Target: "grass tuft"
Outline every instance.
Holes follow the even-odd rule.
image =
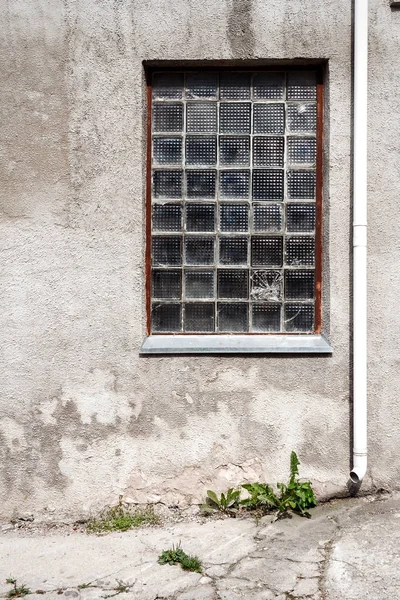
[[[123,505],[121,497],[118,505],[102,511],[98,517],[89,520],[87,524],[87,531],[90,533],[102,533],[116,531],[126,531],[133,528],[160,525],[160,518],[155,514],[152,505],[145,508],[137,508],[131,509]]]
[[[12,589],[8,591],[6,597],[9,598],[13,598],[22,597],[32,593],[30,589],[26,586],[23,584],[19,585],[17,584],[17,580],[14,578],[8,578],[7,580],[6,578],[6,583],[12,585]]]
[[[173,546],[172,549],[166,550],[162,552],[158,559],[158,563],[162,565],[166,564],[173,565],[180,564],[183,570],[201,573],[202,571],[202,565],[200,560],[195,556],[187,555],[178,544],[177,547]]]

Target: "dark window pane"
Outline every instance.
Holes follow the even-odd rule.
[[[208,132],[212,133],[217,131],[217,104],[208,102],[209,103],[187,103],[187,131],[195,133],[204,133]]]
[[[244,73],[222,73],[220,76],[220,96],[221,100],[243,100],[250,99],[250,74]]]
[[[282,237],[265,237],[259,236],[257,237],[252,237],[251,244],[251,249],[252,255],[251,262],[252,266],[261,266],[280,267],[283,263],[283,241]]]
[[[282,300],[283,290],[283,276],[281,271],[271,271],[264,270],[260,271],[253,271],[252,275],[251,290],[251,299],[258,301],[278,301]]]
[[[154,265],[163,265],[167,266],[172,265],[178,265],[182,264],[182,236],[154,236],[152,242],[152,257]]]
[[[222,136],[224,137],[220,137],[220,164],[224,166],[232,165],[233,166],[248,166],[250,163],[250,137],[229,136],[231,137]]]
[[[271,72],[269,73],[255,73],[253,79],[253,88],[254,98],[259,99],[279,99],[283,97],[284,87],[284,81],[285,77],[283,73],[277,73]]]
[[[164,298],[166,299],[181,298],[182,282],[182,274],[181,270],[153,270],[152,275],[152,298]]]
[[[285,308],[285,330],[288,332],[310,332],[314,330],[314,306],[311,304],[287,304]]]
[[[315,199],[316,175],[314,171],[299,170],[297,171],[288,171],[287,177],[288,187],[288,194],[289,198],[306,199]]]
[[[284,137],[275,137],[267,136],[260,137],[258,136],[253,138],[253,165],[257,167],[267,166],[268,167],[283,167],[284,161]]]
[[[215,307],[214,303],[186,303],[184,310],[184,328],[185,332],[214,332],[215,328],[214,323],[214,319]]]
[[[152,90],[153,98],[160,99],[178,99],[183,97],[183,73],[153,73]]]
[[[220,204],[220,230],[224,232],[244,232],[248,230],[249,223],[248,212],[248,204]]]
[[[286,239],[286,262],[288,265],[301,266],[313,266],[315,261],[315,242],[314,237],[303,236],[299,237],[291,237]]]
[[[253,199],[260,200],[283,200],[284,192],[284,174],[283,170],[265,169],[258,169],[253,171]]]
[[[257,205],[256,203],[253,207],[253,224],[255,232],[276,232],[281,230],[282,226],[282,207],[279,205]]]
[[[316,100],[316,72],[304,72],[298,71],[296,72],[288,73],[287,92],[287,100],[299,99]]]
[[[197,271],[185,271],[185,298],[214,298],[214,271]]]
[[[301,203],[297,204],[287,204],[287,232],[304,232],[313,231],[315,228],[315,204],[306,204]]]
[[[204,237],[185,237],[185,263],[191,265],[209,265],[214,264],[214,238]]]
[[[284,104],[253,104],[253,133],[257,134],[261,134],[284,135]]]
[[[303,300],[314,299],[315,285],[314,274],[314,270],[285,270],[285,298],[288,300]]]
[[[276,304],[254,304],[252,307],[252,332],[277,332],[281,331],[281,306]]]
[[[316,161],[316,138],[287,137],[288,151],[288,163],[291,165],[297,164],[314,166]]]
[[[180,231],[182,226],[182,210],[181,206],[174,204],[153,204],[152,209],[152,214],[153,230],[158,231]]]
[[[186,225],[187,231],[200,232],[211,232],[215,230],[215,206],[211,204],[187,204],[186,209]]]
[[[153,194],[154,198],[181,198],[182,194],[182,171],[174,170],[164,171],[153,171]]]
[[[216,74],[202,73],[188,73],[186,76],[186,93],[188,98],[196,99],[199,98],[216,98],[217,94],[217,81],[218,79]]]
[[[316,133],[316,103],[287,104],[287,127],[290,132],[299,133],[303,132]]]
[[[218,272],[218,298],[226,298],[247,299],[249,294],[248,289],[248,270],[226,269],[227,270],[220,269]]]
[[[250,125],[251,103],[220,103],[220,133],[231,133],[235,134],[246,133],[250,133]]]
[[[217,146],[216,137],[212,136],[186,136],[186,164],[191,165],[208,165],[212,166],[216,164],[217,152]]]
[[[250,171],[245,170],[239,171],[220,171],[220,177],[221,197],[226,198],[235,199],[248,198],[250,185]]]
[[[161,103],[163,104],[155,103],[153,105],[153,132],[181,132],[183,128],[183,103]]]
[[[181,164],[182,160],[182,142],[181,138],[164,137],[166,138],[157,137],[153,139],[153,155],[154,163],[161,165],[170,165]]]
[[[152,331],[155,332],[177,332],[181,330],[181,304],[172,304],[152,303],[151,321]]]
[[[213,170],[189,170],[186,172],[187,180],[187,198],[199,198],[212,199],[215,197],[216,177],[216,172]]]
[[[248,303],[218,303],[218,330],[221,332],[248,332]]]
[[[247,264],[248,246],[248,238],[244,237],[225,237],[219,239],[219,256],[220,264],[226,265]]]

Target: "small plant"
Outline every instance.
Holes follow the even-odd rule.
[[[158,563],[162,565],[167,564],[171,565],[180,564],[182,568],[187,571],[191,571],[201,573],[202,569],[201,561],[195,556],[191,556],[186,554],[182,549],[179,544],[175,547],[174,545],[171,550],[166,550],[162,552],[158,559]]]
[[[130,509],[123,504],[121,496],[118,505],[105,510],[101,513],[98,518],[94,518],[88,521],[87,526],[87,531],[91,533],[101,533],[115,531],[126,531],[133,528],[149,525],[160,525],[160,518],[155,514],[153,508],[150,506],[143,508]]]
[[[213,490],[208,490],[207,493],[206,505],[203,505],[203,508],[207,509],[218,510],[225,513],[229,513],[233,509],[238,508],[239,504],[240,496],[240,490],[234,490],[233,488],[229,488],[226,493],[227,494],[222,493],[219,499],[217,495]]]
[[[288,515],[288,511],[292,511],[308,518],[312,517],[307,509],[316,506],[316,501],[315,496],[309,481],[301,482],[299,478],[299,472],[298,467],[300,463],[295,452],[292,450],[290,461],[290,478],[288,484],[278,483],[277,487],[280,493],[276,494],[272,488],[266,484],[255,483],[242,485],[249,493],[249,497],[239,503],[251,510],[256,509],[260,509],[267,512],[276,510],[278,518]]]
[[[21,585],[17,585],[17,580],[13,578],[7,578],[5,583],[12,585],[12,589],[7,592],[7,598],[13,598],[22,597],[32,593],[30,589],[23,584]]]
[[[121,580],[117,580],[117,584],[113,589],[114,593],[103,596],[103,598],[111,598],[118,595],[122,593],[128,593],[133,586],[133,584],[129,584],[125,583]]]

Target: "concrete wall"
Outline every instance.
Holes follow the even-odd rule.
[[[115,501],[120,493],[135,501],[199,502],[207,488],[222,489],[251,479],[274,481],[286,477],[290,452],[294,448],[302,461],[302,475],[311,478],[320,498],[346,492],[350,457],[350,303],[351,1],[347,0],[204,0],[200,3],[190,0],[12,0],[0,3],[1,157],[1,277],[0,516],[30,512],[35,514],[80,515]],[[144,247],[144,140],[145,92],[142,60],[328,59],[327,164],[325,275],[326,324],[334,352],[332,357],[139,357],[138,351],[145,334],[143,251]],[[370,0],[370,260],[370,470],[362,488],[395,487],[400,479],[400,463],[397,459],[399,358],[398,263],[400,124],[398,112],[400,93],[400,12],[391,12],[387,0]]]

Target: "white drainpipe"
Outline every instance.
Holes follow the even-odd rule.
[[[360,483],[365,475],[367,468],[367,101],[368,79],[368,0],[355,0],[354,24],[354,89],[353,190],[353,447],[353,467],[349,476],[354,483]]]

